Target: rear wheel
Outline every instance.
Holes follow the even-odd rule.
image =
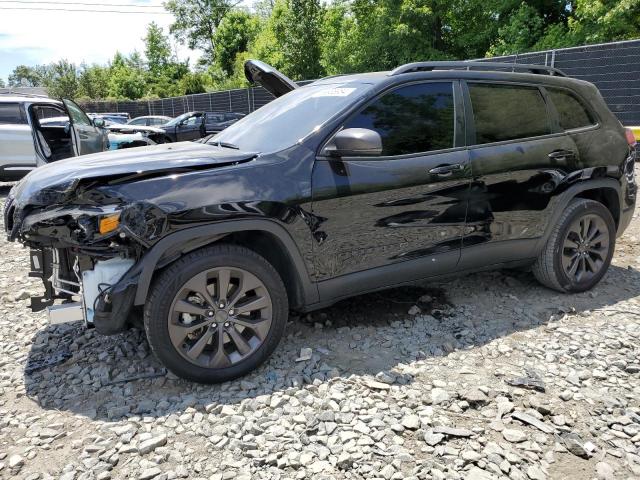
[[[274,350],[283,334],[288,314],[288,305],[286,291],[278,273],[264,258],[245,248],[231,245],[219,245],[198,250],[183,257],[166,269],[154,284],[145,309],[145,327],[150,345],[157,356],[174,374],[187,379],[205,383],[223,382],[245,374],[259,366]]]
[[[580,292],[590,289],[600,281],[609,267],[615,247],[615,223],[609,210],[599,202],[579,198],[573,200],[563,213],[533,267],[534,276],[544,285],[563,292]]]

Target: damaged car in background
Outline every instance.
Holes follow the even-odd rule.
[[[164,130],[158,127],[147,126],[126,124],[117,124],[111,123],[104,126],[109,131],[109,142],[111,150],[115,150],[166,143],[171,141],[165,134]]]
[[[44,281],[45,295],[31,299],[34,311],[47,307],[51,323],[81,320],[102,334],[114,334],[135,326],[144,328],[153,353],[177,376],[201,382],[225,382],[255,369],[271,355],[283,335],[289,311],[305,312],[327,306],[347,297],[447,275],[494,268],[530,267],[541,284],[561,292],[584,292],[600,282],[609,267],[617,238],[632,219],[637,194],[633,157],[635,139],[610,112],[596,87],[547,66],[470,62],[424,62],[401,66],[393,71],[331,77],[301,87],[261,61],[245,63],[246,78],[262,85],[278,98],[203,142],[183,142],[94,154],[37,168],[12,189],[5,204],[4,221],[8,237],[31,248],[31,273]]]

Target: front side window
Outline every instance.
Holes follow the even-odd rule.
[[[132,125],[141,126],[145,126],[147,122],[145,118],[140,118],[131,121],[127,124]]]
[[[91,126],[92,122],[91,121],[81,108],[77,106],[74,102],[68,100],[64,100],[65,106],[66,106],[72,121],[73,125],[80,125]]]
[[[197,116],[192,116],[186,120],[185,125],[190,126],[194,126],[200,123],[201,121],[201,117]]]
[[[0,103],[0,124],[21,124],[26,123],[21,114],[19,104],[17,103]]]
[[[476,134],[476,144],[482,144],[534,137],[551,133],[550,124],[544,99],[538,88],[518,85],[488,84],[469,84],[469,90],[473,111]]]
[[[455,117],[453,86],[451,82],[416,84],[398,88],[383,95],[346,123],[344,128],[364,128],[377,131],[382,138],[383,156],[389,156],[420,153],[450,148],[454,147]]]
[[[574,129],[593,125],[596,123],[593,117],[581,101],[568,91],[562,89],[548,88],[547,86],[547,91],[558,113],[560,125],[564,130]]]

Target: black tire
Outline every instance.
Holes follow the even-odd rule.
[[[192,252],[180,258],[164,270],[153,283],[144,310],[144,325],[149,344],[157,358],[172,372],[182,378],[201,383],[218,383],[228,381],[246,374],[261,365],[274,351],[283,335],[288,316],[288,298],[283,282],[274,267],[262,257],[249,249],[239,246],[222,244],[203,248]],[[203,367],[191,362],[185,356],[185,350],[181,353],[171,340],[169,330],[177,328],[170,325],[176,299],[187,283],[200,275],[213,269],[227,269],[248,272],[251,277],[260,281],[262,291],[266,290],[269,301],[270,325],[259,346],[237,362],[221,368]],[[215,333],[207,348],[213,349],[219,334]],[[221,323],[215,323],[203,328],[213,330],[222,327]],[[224,334],[220,336],[225,338],[233,345],[230,336]]]
[[[581,292],[591,289],[602,279],[608,269],[615,249],[616,229],[614,220],[609,210],[599,202],[576,197],[565,209],[533,266],[533,272],[538,281],[549,288],[562,292]],[[577,230],[578,226],[589,225],[583,228],[594,232],[596,243],[589,239],[591,234],[587,233],[583,238]]]

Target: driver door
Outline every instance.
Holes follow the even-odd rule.
[[[100,152],[104,151],[106,133],[100,129],[94,126],[92,122],[82,109],[78,105],[72,101],[67,99],[62,99],[70,120],[70,133],[74,151],[76,156]]]
[[[201,138],[201,132],[204,116],[200,115],[193,115],[182,122],[178,126],[177,132],[176,133],[177,141],[184,141],[197,139]]]

